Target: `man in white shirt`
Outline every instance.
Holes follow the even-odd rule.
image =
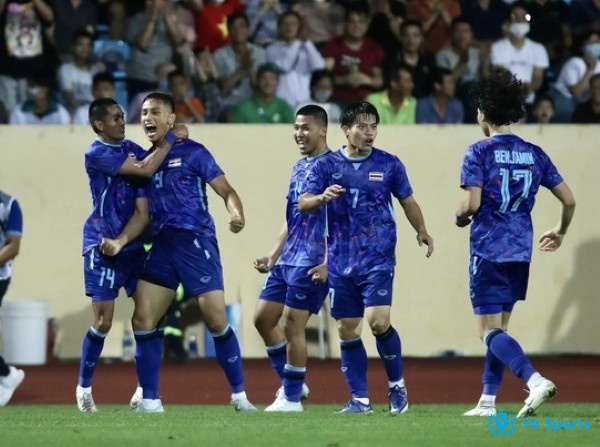
[[[523,82],[529,92],[526,102],[529,105],[533,104],[536,92],[541,88],[544,78],[544,72],[549,66],[549,58],[546,50],[543,45],[526,37],[530,30],[529,22],[531,18],[525,3],[521,1],[517,1],[511,5],[508,26],[508,37],[496,41],[491,47],[491,65],[507,69]]]

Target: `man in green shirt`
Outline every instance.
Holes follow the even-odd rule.
[[[379,112],[380,118],[380,124],[415,124],[416,110],[417,101],[413,95],[414,84],[411,72],[407,67],[399,66],[393,74],[390,80],[388,89],[381,92],[374,93],[369,95],[366,100],[375,106]]]
[[[276,65],[271,63],[266,63],[257,68],[255,93],[249,98],[239,103],[234,112],[232,122],[237,123],[293,123],[295,119],[293,108],[284,100],[276,96],[276,92],[278,87],[280,71]]]

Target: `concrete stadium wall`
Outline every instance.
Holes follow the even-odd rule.
[[[461,194],[458,184],[460,163],[467,145],[482,136],[477,126],[427,126],[381,127],[376,145],[398,155],[404,162],[436,247],[433,258],[425,259],[425,250],[417,246],[413,232],[401,212],[399,218],[398,266],[395,283],[393,322],[402,335],[404,355],[429,357],[450,349],[461,355],[481,355],[485,351],[478,338],[467,295],[468,231],[455,228],[452,218]],[[87,126],[54,127],[2,126],[0,130],[0,189],[18,197],[24,212],[25,227],[21,253],[15,264],[14,279],[6,299],[45,299],[60,329],[55,352],[61,358],[78,358],[82,338],[92,319],[89,299],[83,295],[82,259],[80,254],[82,225],[90,209],[90,194],[83,166],[83,152],[95,136]],[[517,307],[510,328],[529,353],[600,353],[597,319],[600,314],[600,201],[596,182],[600,163],[599,131],[597,126],[522,126],[513,130],[545,148],[574,191],[578,204],[574,224],[560,251],[553,254],[534,253],[528,300]],[[270,250],[284,218],[286,189],[291,167],[298,157],[290,126],[215,125],[190,127],[191,137],[204,143],[211,150],[245,203],[247,226],[238,236],[227,231],[227,212],[211,190],[210,205],[216,221],[225,272],[226,301],[242,303],[242,348],[246,357],[264,357],[264,347],[251,322],[255,303],[264,278],[251,267],[254,259]],[[546,191],[540,192],[534,215],[536,237],[556,224],[559,216],[559,203]],[[132,312],[131,300],[118,299],[116,323],[108,341],[105,354],[118,353],[122,331]],[[334,321],[328,320],[331,356],[339,356]],[[145,139],[139,126],[128,127],[127,136],[145,146]],[[334,148],[343,143],[343,135],[336,127],[329,131],[329,144]],[[374,340],[365,329],[365,341],[370,355],[376,356]]]

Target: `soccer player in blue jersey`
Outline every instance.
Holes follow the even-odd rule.
[[[76,397],[79,410],[83,412],[97,412],[92,393],[92,381],[103,347],[105,339],[111,327],[114,311],[114,302],[120,288],[124,288],[129,297],[133,294],[145,256],[142,245],[136,238],[148,223],[147,203],[144,189],[139,187],[135,177],[150,178],[163,161],[175,139],[173,133],[148,157],[140,146],[125,138],[124,114],[121,108],[114,100],[107,98],[91,102],[89,109],[89,121],[98,138],[85,151],[85,166],[92,195],[93,209],[83,227],[83,245],[85,292],[92,300],[94,320],[84,339],[83,343]]]
[[[0,306],[11,281],[13,261],[19,253],[21,243],[23,228],[23,218],[21,208],[16,198],[7,194],[0,190]],[[6,364],[2,356],[0,354],[0,407],[5,406],[10,400],[14,392],[20,385],[24,379],[25,375],[23,370]]]
[[[302,157],[293,167],[287,197],[286,220],[275,245],[269,255],[255,260],[255,268],[262,273],[269,273],[261,292],[254,317],[255,325],[267,347],[267,353],[275,370],[283,383],[283,387],[278,390],[275,402],[264,410],[271,412],[303,412],[301,397],[308,398],[308,389],[304,383],[306,374],[307,350],[305,329],[311,314],[317,314],[325,301],[328,292],[327,279],[327,267],[325,263],[326,243],[325,237],[326,225],[325,207],[312,214],[301,214],[298,209],[298,200],[302,193],[308,172],[317,160],[329,153],[326,139],[328,118],[325,109],[313,104],[301,107],[296,113],[293,135]],[[278,324],[283,315],[283,330]]]
[[[529,395],[517,417],[525,417],[533,414],[540,405],[556,393],[556,384],[538,374],[525,355],[520,345],[507,331],[510,316],[517,301],[525,299],[528,282],[533,240],[531,213],[540,186],[547,187],[562,204],[561,218],[556,227],[544,233],[538,242],[541,251],[553,251],[559,248],[568,229],[574,213],[575,201],[571,191],[546,153],[539,147],[522,139],[511,132],[510,124],[518,122],[523,115],[527,93],[525,86],[506,70],[497,70],[479,82],[477,91],[478,121],[486,137],[470,146],[465,155],[461,171],[461,187],[466,191],[456,214],[456,225],[463,227],[471,224],[470,243],[470,296],[480,335],[487,348],[482,379],[483,392],[476,407],[464,414],[468,416],[489,416],[496,413],[495,404],[496,395],[502,380],[504,368],[508,367],[515,376],[527,383]]]
[[[392,415],[404,413],[408,408],[407,392],[403,376],[400,336],[389,320],[395,264],[396,228],[392,197],[398,200],[409,222],[416,232],[418,245],[428,245],[427,258],[433,253],[433,241],[427,231],[420,207],[416,201],[403,164],[398,157],[373,146],[378,132],[379,114],[372,104],[363,101],[349,105],[340,115],[340,125],[347,139],[347,145],[317,161],[308,176],[305,192],[301,197],[298,205],[301,212],[312,212],[327,204],[329,236],[328,260],[331,314],[338,322],[338,333],[341,340],[341,352],[342,370],[352,397],[340,412],[345,413],[370,413],[374,410],[369,401],[367,381],[367,355],[361,337],[362,320],[364,316],[376,340],[377,350],[384,363],[388,378],[389,398],[389,410]]]
[[[244,228],[245,222],[241,200],[206,147],[190,139],[175,144],[148,185],[147,194],[154,243],[148,254],[134,299],[135,307],[132,321],[137,348],[136,355],[136,367],[139,382],[143,389],[143,398],[136,410],[142,412],[164,412],[158,387],[160,366],[162,362],[163,334],[157,326],[172,301],[178,285],[182,284],[187,297],[197,299],[206,326],[214,339],[216,355],[231,387],[231,402],[237,411],[256,411],[255,407],[248,401],[244,386],[244,377],[240,349],[236,335],[227,321],[225,309],[223,277],[214,223],[208,208],[206,189],[207,184],[223,199],[230,215],[229,230],[237,234]],[[175,120],[173,99],[168,94],[152,93],[144,99],[141,115],[141,124],[149,140],[154,146],[162,144]]]

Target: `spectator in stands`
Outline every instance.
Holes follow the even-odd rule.
[[[96,2],[93,0],[52,0],[51,3],[54,16],[54,24],[52,28],[52,40],[55,46],[61,62],[67,62],[72,60],[74,48],[72,44],[75,36],[83,29],[93,36],[96,28],[98,13]]]
[[[432,78],[432,95],[418,99],[416,109],[416,123],[421,124],[427,123],[432,124],[459,124],[463,122],[464,118],[463,103],[455,97],[456,83],[451,71],[443,68],[439,68],[434,71]]]
[[[207,49],[213,53],[230,42],[230,30],[228,26],[224,26],[229,22],[229,18],[235,14],[239,14],[244,12],[244,6],[241,0],[185,0],[195,11],[196,41],[196,49],[199,50]]]
[[[196,94],[201,100],[205,109],[205,122],[213,123],[218,121],[222,111],[221,100],[221,96],[219,86],[219,74],[215,64],[213,56],[207,48],[196,52],[195,57],[195,68],[192,73],[187,73],[190,79]]]
[[[155,75],[158,82],[158,87],[140,92],[132,98],[130,98],[125,118],[127,123],[132,124],[139,124],[141,113],[142,104],[146,96],[156,90],[167,93],[168,91],[168,74],[178,69],[177,65],[169,61],[159,64],[155,70]]]
[[[435,60],[433,54],[422,49],[423,38],[423,32],[421,22],[413,20],[405,20],[401,26],[401,46],[392,54],[388,60],[384,62],[384,72],[387,76],[390,74],[395,77],[399,66],[403,65],[410,68],[414,85],[413,95],[418,98],[430,94],[430,90],[431,84],[430,77],[435,67]]]
[[[600,74],[595,74],[590,80],[590,100],[578,106],[575,110],[572,119],[572,123],[587,124],[600,124]]]
[[[62,63],[58,70],[58,80],[64,103],[71,114],[74,114],[77,108],[82,105],[91,103],[93,101],[92,86],[92,80],[94,75],[103,70],[102,64],[93,64],[93,35],[86,30],[80,30],[73,36],[73,61]]]
[[[424,34],[424,38],[422,48],[427,51],[434,53],[438,51],[449,43],[450,37],[450,27],[453,19],[459,16],[461,11],[458,0],[411,0],[407,5],[407,10],[406,15],[408,19],[412,19],[421,22]]]
[[[183,71],[179,70],[175,70],[168,74],[169,92],[173,98],[175,106],[174,112],[178,123],[203,123],[205,120],[205,109],[200,99],[195,97],[189,80]]]
[[[545,124],[549,124],[553,122],[554,112],[554,105],[553,101],[551,97],[547,95],[538,95],[535,100],[533,105],[531,114],[530,119],[527,121],[531,123]]]
[[[369,29],[366,35],[374,40],[384,50],[384,60],[388,59],[390,55],[394,54],[399,43],[400,39],[400,27],[406,15],[406,3],[402,0],[373,0],[372,5],[372,14]]]
[[[518,80],[522,81],[529,93],[526,102],[530,107],[533,103],[536,94],[542,86],[544,79],[544,72],[549,66],[548,54],[544,46],[526,37],[530,30],[530,21],[531,17],[524,2],[518,0],[510,6],[510,18],[508,24],[508,37],[501,39],[492,45],[490,58],[492,66],[505,68],[515,75]]]
[[[570,10],[568,5],[562,0],[526,0],[527,9],[531,16],[531,31],[528,36],[531,39],[544,45],[548,53],[551,66],[556,66],[563,62],[568,55],[571,45],[571,41],[572,35],[571,31]]]
[[[312,41],[319,48],[334,38],[342,35],[344,30],[344,8],[338,4],[335,0],[299,0],[293,4],[292,9],[300,15],[303,21],[304,31],[304,35],[306,39]]]
[[[118,40],[123,40],[125,35],[125,28],[127,13],[127,9],[125,4],[125,0],[98,0],[98,19],[97,30],[100,23],[105,28],[105,33],[96,37]]]
[[[592,30],[596,30],[600,29],[600,0],[572,0],[570,4],[571,16],[571,24],[574,33]]]
[[[111,72],[101,72],[94,75],[92,82],[92,86],[91,90],[93,99],[110,98],[115,99],[116,95],[115,80]],[[73,120],[73,124],[89,124],[89,104],[83,104],[75,112]],[[121,107],[123,108],[127,105],[121,104]]]
[[[279,34],[280,40],[269,45],[266,50],[267,60],[277,65],[281,73],[277,95],[294,107],[306,102],[310,96],[310,90],[309,86],[312,72],[325,67],[324,59],[311,41],[302,39],[302,19],[295,11],[289,11],[281,15],[279,22]]]
[[[52,80],[48,78],[32,78],[28,80],[27,100],[15,107],[10,115],[9,124],[71,124],[71,118],[67,109],[54,99],[53,84]]]
[[[279,20],[284,8],[279,0],[246,0],[245,11],[250,23],[250,35],[249,40],[257,45],[266,46],[276,41],[278,37],[278,26]]]
[[[364,10],[351,10],[346,11],[344,26],[344,34],[328,42],[323,49],[322,52],[327,68],[334,72],[335,80],[335,86],[333,100],[342,107],[350,103],[363,100],[371,93],[378,90],[383,86],[382,63],[384,55],[382,49],[372,40],[366,36],[369,24],[368,12]]]
[[[127,20],[126,34],[125,39],[132,47],[131,56],[126,66],[128,98],[132,98],[137,94],[143,91],[153,90],[158,87],[158,80],[155,73],[158,66],[162,63],[173,60],[175,48],[183,42],[184,38],[180,31],[174,12],[175,5],[167,0],[145,0],[145,9]]]
[[[321,70],[317,70],[312,73],[310,83],[310,100],[308,103],[316,104],[322,107],[327,113],[329,124],[338,125],[341,112],[340,106],[331,101],[334,88],[334,74],[329,70],[323,69]]]
[[[55,75],[57,65],[54,52],[47,38],[47,29],[53,23],[54,15],[48,3],[42,0],[0,0],[0,96],[9,112],[19,104],[27,99],[27,79],[36,76],[50,77]]]
[[[587,31],[575,36],[573,46],[573,57],[567,60],[562,67],[558,78],[550,92],[555,104],[556,112],[556,122],[561,123],[567,123],[571,121],[571,117],[575,107],[589,99],[589,92],[590,80],[593,75],[600,73],[600,31]]]
[[[461,11],[463,16],[467,18],[472,25],[475,41],[481,45],[483,51],[485,47],[489,48],[492,42],[504,37],[503,26],[508,17],[509,13],[508,1],[500,0],[460,0]]]
[[[411,68],[404,65],[400,65],[391,77],[388,89],[381,92],[374,93],[368,96],[366,100],[374,106],[375,106],[379,113],[379,124],[415,124],[417,99],[413,96],[414,85]]]
[[[258,67],[266,62],[266,53],[263,48],[249,42],[249,24],[246,15],[241,12],[228,17],[227,26],[231,39],[231,43],[221,48],[214,53],[214,60],[219,76],[220,91],[223,109],[221,120],[228,123],[231,119],[231,114],[237,105],[243,100],[249,98],[252,94],[252,89],[255,79],[255,74]]]
[[[276,124],[287,123],[293,123],[295,118],[293,108],[284,100],[276,96],[280,72],[277,66],[271,63],[265,63],[259,67],[256,73],[256,93],[251,97],[239,103],[234,112],[232,122],[235,123],[272,123]]]
[[[451,26],[451,40],[450,45],[436,53],[436,63],[438,67],[450,70],[456,83],[456,97],[462,102],[465,113],[465,122],[472,123],[476,122],[476,109],[471,102],[471,91],[480,77],[486,73],[489,67],[489,61],[481,58],[485,55],[474,43],[472,28],[471,24],[466,17],[461,16],[454,19]]]

